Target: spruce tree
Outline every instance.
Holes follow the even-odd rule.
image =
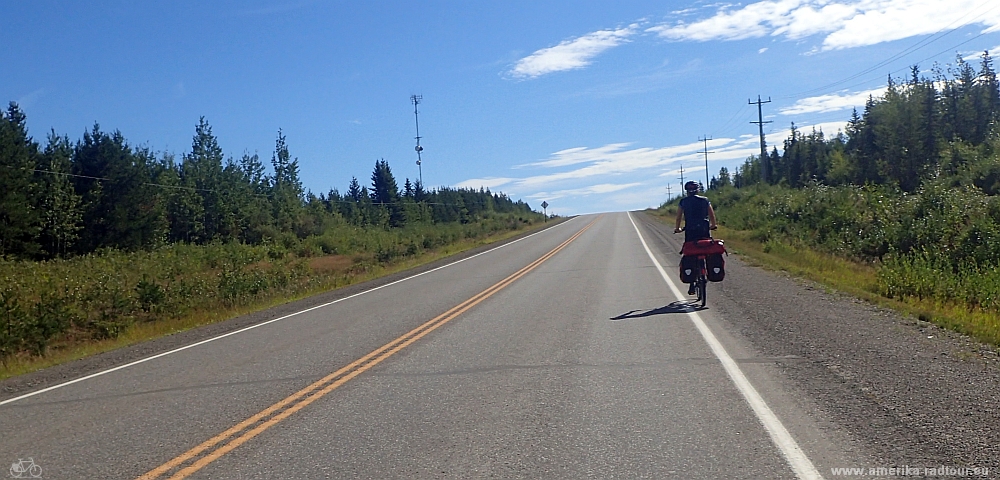
[[[39,250],[37,239],[42,221],[41,214],[33,207],[37,202],[37,186],[33,180],[33,171],[38,161],[38,146],[28,134],[25,115],[15,102],[10,102],[7,111],[0,114],[0,257],[8,255],[29,256],[36,254]]]
[[[73,148],[67,136],[58,136],[53,129],[49,134],[48,143],[39,159],[35,179],[39,189],[38,203],[36,207],[41,214],[41,229],[39,241],[47,256],[64,256],[73,244],[82,228],[82,209],[80,196],[76,193],[70,180],[71,162]]]

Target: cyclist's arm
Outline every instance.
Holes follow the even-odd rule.
[[[682,219],[683,217],[683,208],[678,207],[678,210],[675,222],[675,233],[680,231]]]
[[[714,229],[717,227],[717,223],[715,213],[713,208],[710,203],[708,209],[708,210],[710,225],[710,229]]]

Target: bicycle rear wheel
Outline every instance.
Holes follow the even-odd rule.
[[[700,301],[702,309],[706,306],[707,298],[707,280],[703,275],[698,282],[698,300]]]

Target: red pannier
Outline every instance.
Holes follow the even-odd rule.
[[[725,265],[723,254],[727,253],[722,240],[716,239],[702,239],[697,241],[685,242],[682,248],[681,271],[681,275],[683,283],[690,283],[694,280],[689,276],[685,275],[685,265],[697,265],[695,258],[698,256],[705,256],[706,260],[706,275],[708,280],[714,282],[718,282],[723,280],[725,275]]]
[[[696,241],[684,242],[681,253],[686,256],[721,254],[726,253],[723,240],[717,239],[701,239]]]

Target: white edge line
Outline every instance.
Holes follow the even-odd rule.
[[[224,338],[241,333],[311,311],[322,308],[407,281],[463,262],[508,246],[550,230],[544,229],[521,238],[490,249],[427,271],[423,272],[326,303],[270,320],[181,347],[125,364],[52,386],[9,399],[0,402],[1,406],[80,382],[130,367]],[[562,223],[567,225],[577,217],[575,217]]]
[[[749,381],[733,359],[697,313],[692,311],[688,315],[726,371],[733,382],[769,434],[774,443],[782,453],[799,479],[823,479],[821,475],[788,431]],[[664,270],[653,254],[629,212],[626,212],[647,254],[678,300],[686,299]]]

